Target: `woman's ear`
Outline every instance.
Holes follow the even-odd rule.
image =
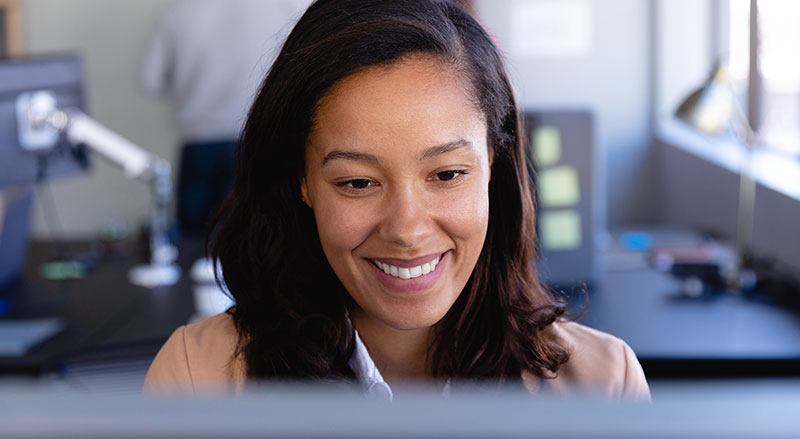
[[[308,191],[307,182],[304,176],[300,179],[301,199],[308,207],[313,209],[313,207],[311,203]]]

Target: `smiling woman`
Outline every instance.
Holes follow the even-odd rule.
[[[406,382],[423,382],[447,392],[459,387],[520,385],[530,391],[599,392],[608,396],[650,397],[643,373],[630,348],[620,340],[563,319],[565,308],[539,284],[535,270],[534,210],[516,106],[500,54],[480,25],[458,5],[446,0],[319,0],[312,4],[291,33],[262,86],[249,115],[238,152],[235,184],[218,217],[219,232],[210,251],[222,264],[223,278],[237,304],[226,313],[178,329],[158,354],[147,376],[146,390],[199,392],[214,389],[241,389],[246,382],[281,379],[340,380],[362,384],[367,392],[391,397]]]
[[[301,186],[306,202],[313,210],[323,251],[334,272],[357,305],[350,316],[386,379],[425,375],[426,342],[426,333],[441,320],[459,296],[472,273],[484,243],[488,224],[490,164],[486,122],[480,109],[471,103],[465,90],[469,84],[449,66],[432,57],[417,57],[367,69],[343,79],[320,103],[305,155],[305,174]]]

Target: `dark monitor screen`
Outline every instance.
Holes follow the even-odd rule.
[[[23,149],[20,142],[17,105],[19,97],[29,92],[47,91],[55,96],[59,108],[84,107],[83,83],[83,70],[80,58],[74,54],[13,59],[0,59],[0,195],[3,205],[0,220],[0,290],[20,274],[25,262],[31,213],[32,187],[39,182],[84,171],[88,166],[85,147],[70,145],[62,134],[54,147],[32,152]]]
[[[45,90],[56,96],[57,105],[61,108],[75,107],[84,109],[83,80],[83,70],[80,58],[74,54],[53,56],[12,59],[0,59],[0,189],[33,183],[46,179],[72,174],[86,169],[88,164],[85,149],[81,146],[71,146],[62,135],[56,147],[43,151],[31,152],[23,150],[20,144],[17,111],[17,100],[23,93]]]

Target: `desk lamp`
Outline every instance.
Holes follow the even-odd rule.
[[[752,242],[755,207],[756,182],[753,173],[752,154],[756,144],[756,135],[735,98],[728,70],[724,63],[717,62],[705,83],[684,99],[674,115],[700,132],[709,135],[718,135],[730,127],[745,146],[744,155],[740,161],[736,243],[739,260],[738,266],[732,280],[733,286],[740,289],[751,287],[754,281],[745,269],[750,257]]]
[[[176,284],[180,277],[180,269],[174,262],[177,257],[177,249],[169,243],[166,231],[168,223],[168,209],[172,199],[171,167],[169,163],[118,135],[76,108],[59,109],[54,94],[48,91],[36,91],[22,94],[17,98],[16,105],[19,142],[23,149],[33,152],[43,151],[53,147],[62,133],[66,134],[68,141],[73,144],[83,144],[123,168],[126,175],[151,185],[154,200],[150,229],[150,264],[134,267],[129,273],[129,279],[133,284],[152,288],[159,286]]]

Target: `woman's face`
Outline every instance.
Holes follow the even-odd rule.
[[[306,150],[306,174],[302,184],[304,198],[314,213],[323,250],[337,276],[366,316],[394,329],[418,329],[432,326],[446,314],[468,281],[481,251],[487,231],[489,206],[490,155],[487,146],[487,124],[461,80],[453,70],[432,59],[411,59],[385,67],[372,67],[345,78],[322,100]]]

